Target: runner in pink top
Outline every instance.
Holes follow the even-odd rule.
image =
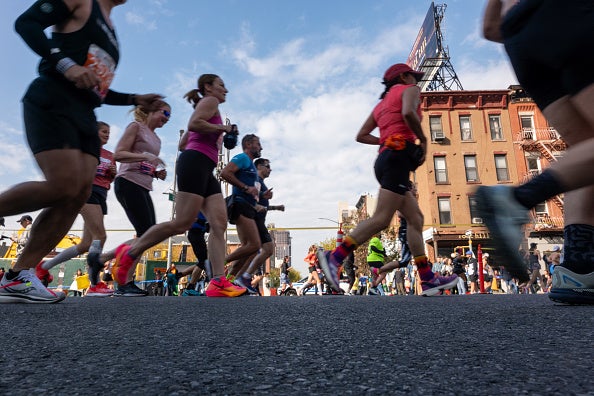
[[[213,173],[216,166],[223,133],[234,133],[234,125],[223,125],[218,106],[225,102],[227,90],[221,78],[213,74],[204,74],[198,80],[198,88],[188,92],[185,96],[194,107],[194,111],[188,123],[188,130],[180,140],[180,149],[183,150],[178,159],[176,168],[178,191],[176,195],[176,213],[172,220],[153,226],[141,237],[128,244],[119,245],[113,275],[117,282],[129,282],[132,278],[134,266],[145,250],[171,236],[183,233],[190,228],[200,211],[204,214],[210,225],[210,232],[208,240],[208,253],[213,275],[205,294],[210,297],[234,297],[245,293],[246,289],[230,283],[224,276],[224,259],[226,251],[226,241],[224,236],[227,222],[227,212],[220,185]]]

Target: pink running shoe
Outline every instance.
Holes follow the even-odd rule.
[[[213,279],[210,281],[205,293],[209,297],[235,297],[240,296],[246,293],[246,288],[240,287],[232,283],[223,276]]]
[[[135,260],[128,253],[131,247],[130,245],[126,244],[122,244],[116,248],[116,257],[114,262],[112,266],[112,275],[114,279],[119,285],[123,285],[127,283],[128,274],[130,269],[134,264]]]
[[[454,274],[450,276],[434,276],[433,280],[427,281],[421,281],[422,291],[421,295],[426,296],[432,296],[437,295],[442,293],[442,290],[446,290],[455,287],[458,282],[458,276]]]
[[[114,294],[114,290],[108,288],[106,284],[103,282],[98,282],[97,285],[89,287],[86,294],[84,295],[87,297],[108,297]]]

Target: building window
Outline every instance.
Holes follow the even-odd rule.
[[[447,171],[446,160],[444,156],[436,156],[434,158],[435,180],[436,183],[448,183],[448,176]]]
[[[478,171],[476,163],[476,155],[465,155],[464,158],[464,162],[467,182],[475,182],[479,181],[478,175]]]
[[[542,202],[542,203],[537,204],[534,208],[535,213],[538,215],[544,215],[548,214],[546,202]]]
[[[523,139],[532,140],[536,140],[536,139],[533,120],[533,115],[529,114],[531,115],[520,115],[520,121],[522,130],[523,138]]]
[[[500,115],[489,115],[489,123],[491,138],[493,140],[503,140],[503,135],[501,125],[501,119]]]
[[[440,222],[440,224],[452,224],[451,210],[450,203],[450,199],[447,197],[441,197],[443,198],[438,198],[438,207]]]
[[[478,215],[478,211],[477,207],[476,200],[473,195],[468,197],[469,203],[469,209],[471,221],[471,224],[482,224],[482,218]]]
[[[505,154],[496,154],[494,158],[495,160],[495,165],[496,171],[497,181],[508,181],[510,180],[506,156]]]
[[[461,138],[462,141],[473,141],[471,122],[470,116],[460,116],[459,119],[460,122]]]
[[[443,141],[445,137],[442,126],[441,117],[442,116],[431,116],[429,117],[430,129],[431,137],[432,141],[437,142]]]

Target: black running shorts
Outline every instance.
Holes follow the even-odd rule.
[[[93,105],[81,100],[62,84],[45,77],[39,77],[31,83],[22,100],[23,104],[24,122],[28,142],[33,154],[55,149],[74,148],[99,158],[101,143],[99,138],[96,118]]]
[[[417,167],[413,165],[409,156],[405,150],[396,150],[386,149],[378,155],[374,167],[376,178],[382,188],[391,191],[400,195],[404,195],[409,189],[409,180],[410,172]]]
[[[179,156],[176,169],[178,190],[184,192],[195,194],[205,198],[215,194],[221,194],[221,188],[219,183],[213,175],[213,171],[216,165],[213,161],[204,154],[195,150],[185,150]]]
[[[523,88],[528,92],[542,110],[563,96],[576,94],[594,82],[594,75],[591,70],[594,59],[592,44],[594,40],[594,0],[568,0],[564,1],[554,0],[525,0],[508,12],[502,24],[502,31],[505,47],[518,79]]]

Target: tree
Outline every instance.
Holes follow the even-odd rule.
[[[279,287],[280,285],[280,269],[278,268],[271,268],[269,275],[269,279],[270,287],[271,289],[275,289]]]

